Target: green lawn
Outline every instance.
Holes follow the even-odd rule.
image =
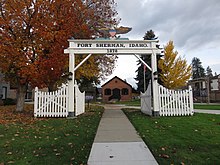
[[[123,104],[129,106],[140,106],[141,103],[139,99],[135,100],[129,101],[121,101],[114,103],[117,104]]]
[[[201,109],[214,110],[220,110],[220,103],[219,105],[215,104],[194,104],[194,109]]]
[[[130,110],[126,109],[125,112],[132,123],[140,135],[152,152],[159,164],[167,165],[174,164],[200,164],[209,165],[220,164],[220,115],[200,114],[196,114],[190,117],[164,117],[152,118],[142,114],[140,111]]]
[[[67,165],[73,164],[78,165],[83,164],[87,164],[87,161],[90,151],[96,132],[103,110],[103,108],[99,107],[94,107],[89,111],[75,119],[57,118],[58,119],[40,120],[32,124],[26,124],[16,123],[10,124],[0,125],[0,164],[14,164],[18,165],[31,164],[37,165],[38,164],[52,165],[56,164],[62,165],[66,164]]]
[[[220,104],[194,104],[194,109],[200,109],[215,110],[220,110]],[[114,103],[117,104],[123,104],[129,106],[140,106],[141,104],[140,100],[133,100],[131,101],[121,101]]]

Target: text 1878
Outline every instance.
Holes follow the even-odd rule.
[[[119,51],[116,49],[107,49],[107,53],[117,53]]]

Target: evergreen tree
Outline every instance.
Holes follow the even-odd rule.
[[[192,59],[192,79],[197,79],[198,78],[205,77],[205,70],[202,65],[202,63],[199,58],[195,57]]]
[[[164,58],[159,60],[159,61],[158,65],[161,70],[161,72],[159,75],[160,78],[163,83],[164,86],[169,89],[177,89],[182,87],[186,85],[187,79],[188,81],[191,76],[191,66],[188,66],[186,60],[181,58],[180,55],[178,58],[178,52],[176,51],[174,51],[174,46],[173,41],[169,41],[167,45],[164,48]]]
[[[142,92],[144,92],[144,73],[145,75],[146,83],[146,87],[148,86],[149,82],[149,81],[151,78],[151,71],[147,70],[149,69],[144,69],[144,65],[139,59],[138,61],[138,69],[136,70],[137,74],[137,77],[135,79],[137,82],[137,91]],[[143,36],[144,40],[153,40],[155,37],[154,31],[150,30],[146,32],[144,38]],[[150,67],[151,64],[151,59],[150,55],[141,55],[141,59],[146,62]]]
[[[140,92],[144,92],[144,73],[145,75],[146,85],[146,89],[148,85],[151,78],[151,72],[150,70],[146,68],[145,73],[144,72],[144,65],[139,59],[138,61],[138,66],[139,66],[137,70],[136,69],[137,75],[138,76],[134,79],[138,82],[136,83],[137,85],[137,91]],[[143,60],[150,66],[151,62],[150,59],[150,55],[142,55],[141,58]]]
[[[146,68],[145,72],[144,69],[144,65],[140,60],[136,61],[138,62],[138,69],[136,70],[137,74],[136,78],[134,79],[138,82],[136,83],[137,85],[137,91],[140,92],[144,92],[144,73],[145,75],[146,89],[147,89],[149,82],[151,79],[151,72],[150,70]],[[154,40],[158,38],[159,37],[156,37],[153,30],[150,30],[146,32],[143,38],[145,39],[143,40]],[[149,65],[147,66],[151,66],[151,56],[150,54],[148,55],[141,55],[141,59]],[[157,62],[160,58],[160,56],[157,56]],[[160,72],[160,70],[158,67],[158,72]],[[159,48],[159,45],[156,46]]]
[[[213,77],[212,70],[209,66],[206,68],[206,76],[211,77]]]
[[[146,32],[144,38],[143,36],[144,40],[154,40],[158,38],[159,37],[156,37],[153,30],[150,30]]]

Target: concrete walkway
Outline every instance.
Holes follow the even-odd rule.
[[[123,106],[113,105],[106,105],[105,110],[99,125],[98,129],[91,151],[88,162],[88,165],[156,165],[158,164],[148,148],[141,138],[137,135],[136,131],[133,126],[127,118],[125,114],[120,110]]]
[[[220,114],[220,110],[208,110],[198,109],[194,109],[194,112],[198,113],[202,113],[213,114]]]

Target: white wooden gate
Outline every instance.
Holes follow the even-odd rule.
[[[68,113],[68,85],[64,84],[56,91],[51,92],[47,92],[39,91],[37,87],[35,89],[34,111],[34,116],[37,117],[67,117]]]
[[[151,100],[152,99],[151,94],[151,83],[149,83],[147,90],[146,89],[145,93],[142,93],[142,91],[140,96],[141,98],[141,111],[146,114],[152,116]]]
[[[193,110],[193,102],[192,89],[190,86],[188,90],[170,90],[160,85],[159,86],[159,95],[158,93],[159,101],[159,115],[162,116],[182,116],[193,115],[194,111]]]
[[[71,101],[68,94],[68,86],[67,84],[63,84],[57,91],[50,92],[46,92],[40,91],[36,86],[35,91],[34,110],[34,116],[37,117],[67,117],[69,108],[68,106],[69,101]],[[77,116],[85,112],[85,92],[81,93],[78,87],[78,85],[74,85],[75,89],[75,97],[76,103],[75,112],[75,116]]]
[[[76,105],[76,110],[75,115],[77,116],[84,113],[85,111],[85,91],[81,93],[77,85],[75,85],[75,91]]]

